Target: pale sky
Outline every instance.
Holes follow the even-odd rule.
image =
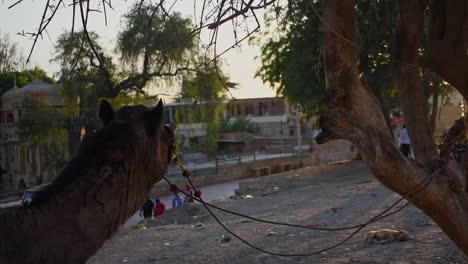
[[[275,91],[258,79],[254,78],[254,74],[260,65],[259,60],[255,60],[254,57],[259,56],[260,52],[259,48],[250,46],[245,41],[239,49],[233,49],[226,53],[223,57],[225,63],[223,69],[226,73],[230,76],[231,80],[239,84],[239,89],[231,91],[235,98],[242,98],[265,97],[275,96]],[[0,3],[0,31],[4,33],[8,33],[12,39],[20,44],[26,56],[29,52],[33,41],[21,36],[17,35],[18,32],[34,32],[40,22],[43,10],[45,0],[25,0],[14,8],[8,9],[9,6],[18,0],[2,0]],[[47,71],[51,75],[58,71],[58,66],[50,61],[55,40],[62,32],[71,28],[72,8],[60,9],[54,20],[48,27],[47,33],[42,40],[37,43],[31,59],[31,65],[40,67]],[[134,1],[112,1],[115,11],[108,11],[108,23],[106,28],[104,21],[104,16],[97,14],[91,16],[88,30],[97,32],[101,37],[101,42],[109,51],[113,49],[117,33],[120,30],[122,22],[122,15]],[[229,23],[226,23],[220,31],[219,36],[219,49],[230,46],[234,43]],[[188,17],[193,17],[193,0],[178,1],[172,10],[177,11]],[[176,94],[175,89],[169,93]]]

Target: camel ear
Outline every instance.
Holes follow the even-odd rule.
[[[110,104],[107,100],[102,100],[100,104],[99,112],[99,116],[105,126],[114,119],[114,110],[113,110],[111,105]]]
[[[161,126],[163,120],[163,116],[164,110],[162,99],[159,102],[153,110],[146,112],[145,113],[145,127],[149,136],[154,136],[159,130]]]

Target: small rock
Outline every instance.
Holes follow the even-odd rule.
[[[199,228],[204,226],[204,224],[202,223],[197,223],[193,225],[192,224],[192,228]]]
[[[278,235],[278,233],[270,230],[266,235],[267,236],[271,236]]]
[[[330,210],[334,213],[336,213],[342,210],[344,208],[342,207],[339,207],[335,208],[331,208]]]
[[[231,241],[231,237],[228,235],[223,235],[221,241],[220,239],[220,243],[227,243]]]
[[[432,225],[429,221],[425,220],[420,220],[415,224],[418,226],[422,227],[426,226],[430,226]]]

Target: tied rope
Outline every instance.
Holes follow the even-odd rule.
[[[174,145],[173,149],[175,156],[176,163],[182,171],[184,176],[187,180],[194,191],[194,195],[185,192],[179,188],[164,176],[164,180],[170,185],[170,191],[178,191],[190,197],[196,201],[201,203],[204,207],[220,226],[227,232],[248,246],[256,250],[270,255],[286,257],[311,256],[325,252],[335,248],[345,243],[357,234],[357,233],[370,224],[390,216],[399,212],[408,206],[410,202],[407,202],[402,206],[392,212],[388,212],[392,209],[407,197],[413,196],[427,186],[435,174],[439,172],[440,168],[434,171],[427,177],[420,182],[416,186],[412,191],[408,192],[390,206],[375,216],[361,224],[354,225],[346,227],[330,228],[317,227],[273,221],[262,219],[225,209],[204,201],[201,195],[201,191],[196,188],[190,177],[190,171],[186,169],[180,158],[177,145]],[[330,246],[308,253],[280,253],[267,250],[259,247],[248,241],[229,229],[214,213],[210,208],[210,207],[224,212],[252,220],[269,224],[299,228],[326,231],[338,231],[356,229],[352,233],[342,240]]]

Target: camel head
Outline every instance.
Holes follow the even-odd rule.
[[[104,125],[104,129],[111,127],[115,124],[127,123],[130,129],[131,143],[132,153],[139,159],[147,165],[148,178],[153,185],[155,181],[160,180],[167,169],[168,166],[174,157],[174,134],[171,128],[163,124],[163,112],[164,112],[162,100],[160,100],[156,107],[151,109],[143,105],[131,106],[125,106],[114,112],[111,106],[106,100],[102,100],[100,106],[99,115]]]
[[[83,140],[76,156],[68,163],[64,169],[52,183],[44,185],[40,189],[28,192],[28,197],[23,198],[23,204],[31,206],[46,201],[55,193],[66,193],[79,195],[94,188],[96,193],[104,193],[104,189],[118,191],[123,189],[113,189],[100,183],[115,181],[120,181],[119,185],[124,185],[124,192],[132,193],[134,203],[139,205],[143,204],[152,185],[161,179],[166,172],[169,164],[174,156],[174,133],[168,126],[163,125],[163,105],[161,100],[153,110],[143,105],[133,106],[126,106],[114,111],[109,103],[103,99],[100,106],[99,115],[105,126],[96,132],[87,135]]]

